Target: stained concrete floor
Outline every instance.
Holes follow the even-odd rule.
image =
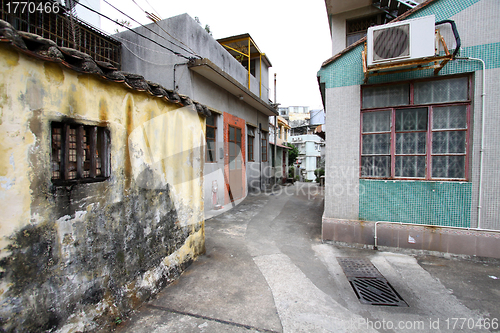
[[[152,300],[144,305],[117,327],[116,332],[362,332],[475,332],[500,331],[495,324],[500,322],[500,268],[500,262],[492,260],[471,260],[348,248],[321,242],[321,218],[323,210],[323,196],[319,187],[310,183],[297,183],[293,186],[281,187],[273,192],[250,195],[237,206],[206,221],[206,255],[200,256],[176,282],[166,288]],[[372,306],[360,303],[337,261],[338,257],[368,258],[407,302],[409,307]],[[479,326],[489,322],[490,330]]]

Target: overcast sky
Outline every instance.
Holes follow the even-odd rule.
[[[269,85],[271,89],[270,96],[274,101],[273,76],[277,73],[277,102],[284,106],[308,106],[312,109],[323,108],[316,77],[322,62],[331,56],[331,42],[324,0],[315,0],[296,2],[281,0],[258,0],[246,1],[224,0],[213,1],[207,0],[183,0],[179,1],[151,0],[135,0],[136,4],[131,0],[106,0],[121,10],[143,24],[151,23],[139,6],[144,10],[157,13],[163,19],[185,13],[199,18],[203,27],[208,24],[215,39],[227,37],[245,33],[249,33],[263,53],[267,55],[273,65],[270,69]],[[115,19],[128,19],[101,0],[101,13]],[[119,26],[101,17],[101,29],[111,34]],[[90,3],[85,0],[81,0],[83,4]],[[139,24],[132,22],[133,28]]]

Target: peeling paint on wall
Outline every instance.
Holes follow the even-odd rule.
[[[204,249],[203,193],[204,133],[204,119],[192,107],[183,107],[87,74],[78,74],[59,65],[30,58],[0,43],[0,80],[2,86],[0,100],[0,206],[3,216],[0,227],[0,323],[5,331],[28,332],[51,330],[67,331],[90,330],[126,313],[156,293],[180,274]],[[52,182],[51,149],[51,122],[62,122],[69,119],[84,125],[105,126],[110,132],[110,177],[100,182],[79,183],[57,186]]]

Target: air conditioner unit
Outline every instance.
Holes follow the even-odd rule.
[[[435,56],[435,15],[425,16],[425,17],[381,25],[368,28],[367,37],[367,65],[369,66],[409,60]]]

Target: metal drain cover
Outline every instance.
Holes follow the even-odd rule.
[[[408,305],[371,262],[367,259],[363,258],[337,258],[337,259],[360,302],[364,304],[390,306],[407,307]]]

